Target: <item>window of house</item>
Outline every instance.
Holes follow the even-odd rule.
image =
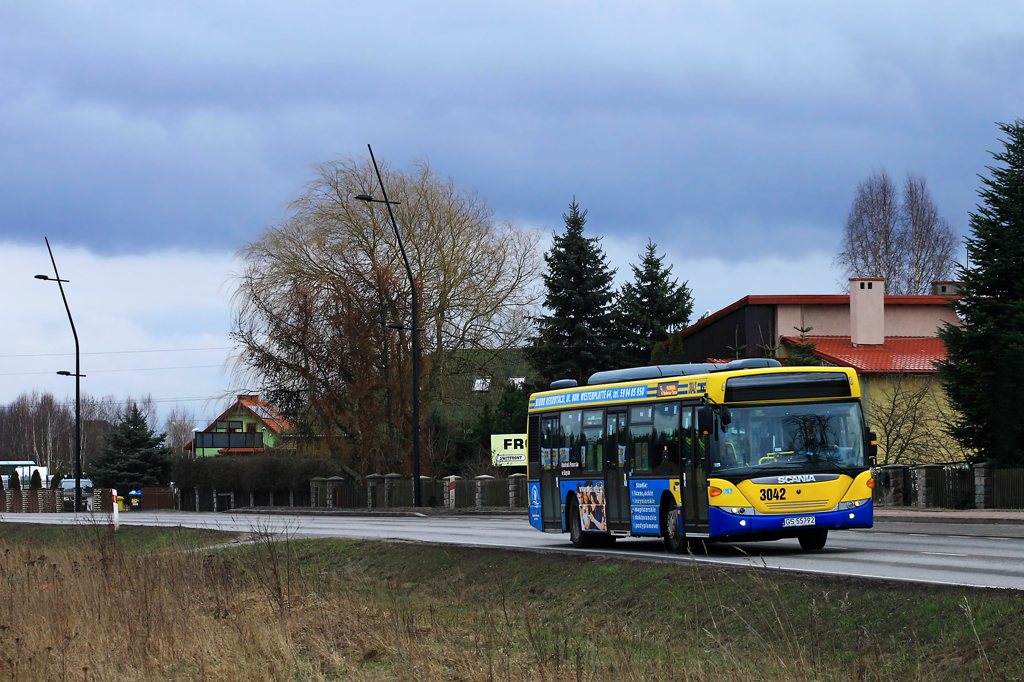
[[[477,392],[484,393],[490,391],[491,377],[479,377],[474,379],[472,391]]]
[[[520,390],[524,388],[525,384],[526,376],[513,376],[508,379],[509,383],[513,385],[513,387]]]

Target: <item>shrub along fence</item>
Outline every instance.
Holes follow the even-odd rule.
[[[892,465],[880,467],[874,470],[876,485],[872,496],[876,505],[888,507],[911,506],[925,508],[968,509],[1024,509],[1024,469],[996,469],[988,464],[955,463],[946,465],[936,464],[914,466]]]

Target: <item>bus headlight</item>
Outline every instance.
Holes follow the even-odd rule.
[[[845,510],[854,509],[864,505],[868,502],[868,499],[863,499],[861,500],[857,500],[842,502],[840,503],[839,508],[841,510]]]
[[[745,515],[754,515],[757,511],[752,507],[732,507],[727,510],[732,514]]]

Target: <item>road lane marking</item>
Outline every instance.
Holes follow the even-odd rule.
[[[949,556],[966,557],[970,555],[961,553],[956,553],[934,552],[923,551],[920,553],[924,554],[933,555]]]

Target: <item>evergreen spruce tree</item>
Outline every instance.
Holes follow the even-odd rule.
[[[41,476],[38,469],[33,471],[30,481],[30,490],[39,490],[43,489]]]
[[[810,340],[808,336],[813,327],[794,327],[795,330],[799,332],[799,337],[797,341],[793,343],[787,361],[787,366],[817,366],[821,365],[820,359],[816,356],[815,351],[817,343]]]
[[[999,166],[989,167],[990,177],[981,179],[983,186],[979,191],[982,202],[970,217],[971,237],[967,238],[968,267],[958,267],[957,277],[962,283],[955,306],[962,325],[947,324],[938,332],[947,349],[947,359],[937,364],[947,396],[959,415],[949,430],[963,447],[976,451],[979,457],[1002,467],[1024,467],[1024,420],[1014,397],[1024,385],[1024,120],[1018,119],[1012,124],[1000,124],[1000,128],[1007,136],[1004,151],[992,153]]]
[[[685,355],[680,333],[677,332],[672,334],[670,343],[668,349],[668,360],[669,364],[681,364],[686,362]]]
[[[57,490],[61,488],[61,484],[64,478],[63,474],[58,473],[51,478],[50,487],[51,490]]]
[[[686,327],[692,312],[693,300],[686,282],[678,285],[678,279],[671,279],[672,266],[664,266],[665,255],[657,256],[657,244],[649,242],[639,266],[631,265],[635,281],[624,284],[618,298],[617,321],[623,343],[624,360],[631,365],[643,365],[651,351],[651,341],[664,341],[669,339],[671,332]]]
[[[21,489],[20,475],[16,468],[11,467],[9,470],[10,471],[10,475],[8,479],[8,490],[15,491],[20,491]]]
[[[563,214],[565,233],[554,236],[552,248],[544,257],[549,270],[543,277],[546,290],[544,306],[550,313],[537,318],[538,334],[529,351],[530,360],[544,380],[575,379],[582,385],[593,372],[619,367],[620,363],[616,330],[611,310],[614,293],[612,286],[615,271],[609,267],[598,238],[588,238],[583,235],[587,212],[573,200],[568,214]]]
[[[655,341],[653,344],[649,361],[649,365],[653,366],[669,364],[669,355],[663,342]]]
[[[134,404],[107,437],[100,454],[92,463],[92,478],[98,487],[109,487],[124,491],[167,485],[170,480],[173,463],[171,456],[172,451],[163,445],[164,434],[157,435],[148,426],[145,417]]]

